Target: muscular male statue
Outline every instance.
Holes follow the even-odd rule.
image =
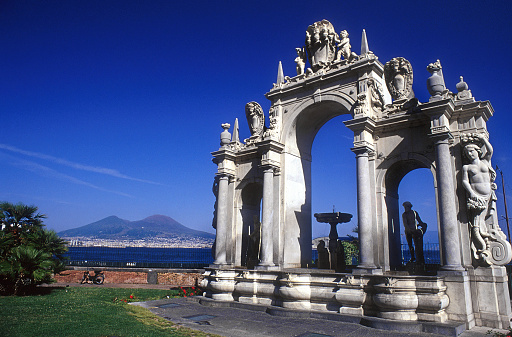
[[[402,215],[402,219],[405,229],[405,233],[411,256],[411,262],[417,261],[417,263],[422,264],[424,263],[423,246],[423,236],[426,231],[427,227],[426,223],[423,222],[417,212],[412,210],[412,204],[408,201],[402,203],[405,211]],[[416,256],[415,253],[415,246],[416,248]]]

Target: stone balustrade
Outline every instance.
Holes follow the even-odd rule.
[[[339,273],[295,270],[283,271],[230,269],[226,270],[206,269],[202,285],[208,289],[207,297],[220,300],[246,303],[278,306],[289,309],[325,311],[358,316],[375,316],[388,319],[411,321],[426,321],[442,323],[449,319],[445,311],[449,303],[443,276],[373,275],[356,275]]]

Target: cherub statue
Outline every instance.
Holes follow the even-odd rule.
[[[342,30],[339,35],[340,39],[338,39],[338,51],[336,59],[341,60],[342,55],[343,57],[348,62],[349,62],[357,56],[355,53],[351,52],[351,50],[350,39],[348,38],[349,34],[346,30]]]
[[[296,48],[296,51],[298,56],[295,58],[297,75],[303,75],[305,70],[306,53],[305,52],[304,48]]]
[[[465,156],[468,160],[467,164],[463,165],[463,170],[462,183],[467,193],[467,207],[470,217],[469,219],[472,241],[474,248],[475,258],[486,261],[489,256],[489,237],[491,236],[488,232],[485,220],[489,216],[494,212],[496,197],[495,193],[496,187],[495,180],[496,174],[491,165],[491,158],[493,153],[493,149],[487,138],[480,134],[473,133],[460,136],[461,140],[466,143],[463,150]]]

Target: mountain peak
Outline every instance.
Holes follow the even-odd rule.
[[[170,217],[163,215],[157,214],[148,217],[142,220],[143,221],[159,223],[162,222],[176,222],[175,220]]]
[[[106,239],[137,239],[155,237],[166,237],[171,238],[187,236],[190,237],[200,237],[213,239],[216,235],[205,232],[194,230],[183,225],[170,217],[164,215],[156,214],[141,220],[135,221],[124,220],[116,216],[110,216],[90,224],[76,228],[57,233],[63,237],[90,237]]]

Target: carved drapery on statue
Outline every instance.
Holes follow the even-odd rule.
[[[463,165],[462,178],[462,184],[466,191],[466,203],[470,229],[469,230],[471,238],[471,247],[473,256],[477,263],[484,266],[497,265],[504,265],[510,260],[512,253],[511,247],[496,221],[495,215],[497,198],[495,194],[496,186],[495,182],[496,174],[491,164],[492,151],[492,147],[487,139],[482,135],[474,133],[461,135],[464,156],[467,163]]]
[[[409,61],[402,57],[396,57],[387,62],[384,67],[384,71],[387,87],[391,95],[394,100],[410,99],[414,97],[414,94],[412,89],[413,79],[413,72],[412,67]]]

